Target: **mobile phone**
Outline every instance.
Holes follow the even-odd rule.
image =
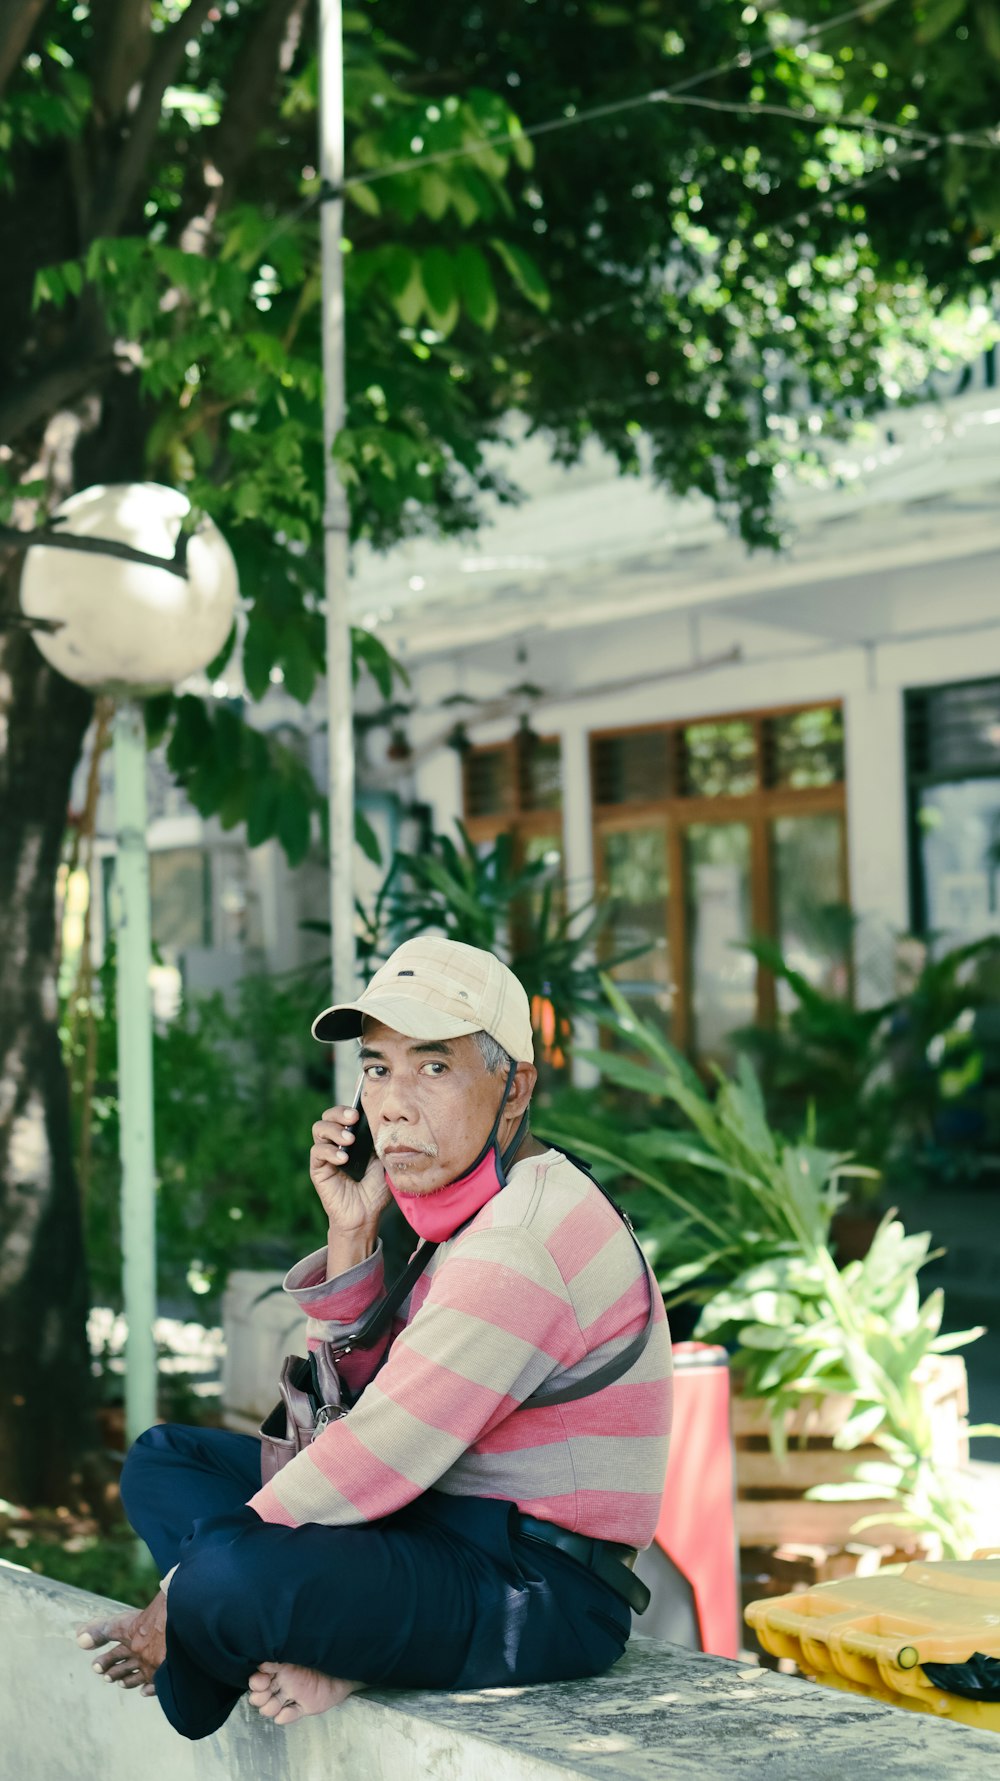
[[[363,1073],[359,1080],[352,1102],[352,1107],[358,1110],[360,1115],[359,1121],[350,1129],[354,1135],[354,1141],[350,1146],[346,1146],[347,1160],[342,1169],[354,1182],[359,1182],[365,1174],[374,1153],[374,1142],[365,1112],[361,1104],[362,1093],[365,1079]]]

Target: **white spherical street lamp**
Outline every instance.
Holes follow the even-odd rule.
[[[28,550],[21,583],[21,608],[26,617],[46,623],[35,640],[48,661],[63,675],[89,688],[142,695],[168,689],[211,661],[227,639],[235,611],[238,587],[234,557],[219,529],[205,516],[193,523],[190,503],[183,493],[156,483],[92,486],[66,500]]]
[[[147,848],[146,751],[141,698],[170,688],[213,660],[226,641],[235,615],[238,587],[235,561],[223,536],[207,517],[194,514],[186,495],[155,483],[90,486],[66,501],[41,531],[27,535],[20,594],[22,613],[47,661],[64,676],[86,687],[117,695],[114,729],[118,1045],[124,1307],[128,1330],[125,1387],[126,1430],[130,1442],[156,1420],[156,1357],[153,1327],[156,1311],[155,1217],[149,868]]]

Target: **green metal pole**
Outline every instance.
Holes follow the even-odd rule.
[[[149,872],[147,847],[146,752],[145,733],[141,706],[122,702],[116,709],[113,732],[117,843],[116,860],[117,1003],[124,1312],[127,1324],[125,1414],[127,1440],[129,1445],[156,1420],[156,1356],[153,1326],[156,1311],[155,1180],[153,1129],[152,1018],[149,977],[151,957]]]
[[[344,122],[341,0],[319,0],[320,171],[329,193],[321,208],[322,328],[324,395],[325,504],[324,508],[330,896],[333,1001],[353,999],[357,988],[355,946],[354,870],[355,776],[353,724],[352,644],[349,593],[349,511],[347,493],[333,456],[334,443],[346,420],[346,397],[343,216]],[[334,1046],[334,1093],[340,1104],[349,1104],[358,1064],[350,1046]]]

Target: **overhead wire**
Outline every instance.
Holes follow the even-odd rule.
[[[415,155],[363,174],[350,175],[343,183],[343,189],[374,183],[427,166],[473,156],[487,150],[514,147],[524,140],[598,121],[649,105],[672,103],[695,87],[737,71],[742,71],[786,48],[812,43],[836,28],[864,15],[870,19],[896,4],[899,0],[865,0],[860,4],[830,19],[802,29],[783,42],[773,41],[739,53],[728,61],[686,77],[665,88],[659,87],[642,94],[579,110],[575,107],[551,118],[524,125],[505,135],[487,134],[481,141],[464,144],[459,147]]]
[[[761,225],[754,235],[771,235],[788,228],[791,224],[805,222],[809,216],[819,213],[832,214],[838,205],[884,179],[898,178],[902,168],[926,158],[928,151],[924,145],[840,184],[809,202],[801,203],[778,219]],[[604,303],[582,315],[554,323],[538,330],[527,339],[505,348],[504,357],[521,357],[543,345],[570,332],[584,333],[597,322],[626,307],[641,307],[657,294],[645,288],[636,288]]]
[[[456,147],[414,155],[367,172],[349,175],[338,190],[324,184],[305,197],[261,243],[261,253],[308,214],[314,207],[351,189],[373,185],[385,179],[507,147],[514,148],[524,140],[601,121],[654,104],[693,104],[705,109],[743,111],[752,115],[765,110],[763,103],[686,98],[695,87],[751,67],[785,49],[814,44],[831,32],[860,17],[873,18],[897,4],[899,0],[863,0],[848,10],[796,32],[783,41],[769,41],[752,50],[744,50],[728,60],[648,92],[581,110],[574,108],[503,135],[490,134]],[[788,107],[789,117],[806,125],[879,130],[902,137],[917,136],[914,128],[854,113],[848,118],[824,117]],[[970,137],[967,146],[1000,149],[1000,141],[979,143]],[[927,141],[959,141],[957,134],[934,136],[928,131]],[[772,115],[785,115],[776,106]]]
[[[507,147],[514,148],[524,140],[601,121],[654,104],[684,106],[737,115],[779,117],[808,128],[868,132],[924,145],[840,184],[809,202],[800,203],[777,221],[762,224],[755,234],[772,234],[817,213],[832,214],[838,204],[925,158],[931,148],[952,145],[1000,153],[1000,131],[983,126],[985,140],[966,132],[925,130],[858,112],[834,115],[757,100],[722,100],[692,96],[694,88],[750,67],[787,49],[813,45],[832,32],[860,17],[872,18],[890,9],[899,0],[863,0],[846,11],[798,30],[783,40],[771,40],[752,50],[742,50],[727,61],[685,77],[667,87],[580,110],[574,109],[503,135],[490,134],[461,146],[412,156],[369,171],[348,176],[339,191],[324,185],[308,195],[266,238],[257,251],[261,254],[316,206],[351,189],[373,185],[385,179]],[[648,294],[638,290],[628,292],[584,316],[540,330],[528,340],[506,349],[508,356],[523,354],[569,329],[579,330],[625,306],[643,302]]]

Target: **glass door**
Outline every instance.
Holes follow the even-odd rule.
[[[951,946],[1000,932],[1000,777],[985,776],[924,787],[918,796],[917,819],[923,881],[925,925],[939,946]]]
[[[602,936],[602,951],[607,958],[636,950],[636,955],[611,968],[611,974],[642,1019],[650,1019],[661,1031],[665,1020],[669,1033],[673,1020],[674,991],[667,940],[669,881],[666,824],[662,820],[603,830],[599,837],[602,895],[612,905]]]
[[[684,832],[687,967],[691,1017],[691,1042],[698,1058],[726,1064],[731,1058],[730,1033],[756,1020],[756,961],[744,948],[752,934],[751,897],[751,831],[745,822],[690,822]]]

